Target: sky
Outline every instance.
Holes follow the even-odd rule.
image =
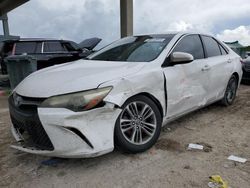
[[[16,9],[9,13],[9,21],[11,34],[23,37],[45,37],[63,39],[67,39],[79,42],[87,38],[94,37],[101,37],[103,40],[101,45],[105,45],[115,40],[119,39],[120,35],[119,0],[30,0],[29,2]],[[155,0],[134,0],[134,34],[164,33],[170,31],[195,31],[212,34],[221,40],[231,42],[237,40],[244,45],[250,45],[250,0]]]

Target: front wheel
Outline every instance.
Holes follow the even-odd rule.
[[[162,118],[159,110],[156,104],[152,100],[145,96],[136,96],[126,101],[122,107],[122,111],[118,118],[116,122],[114,135],[115,137],[115,143],[118,148],[126,152],[131,153],[135,153],[142,152],[148,149],[154,145],[158,138],[160,134],[162,122]]]
[[[238,82],[237,78],[233,75],[232,75],[228,83],[223,99],[221,101],[222,104],[226,106],[228,106],[232,104],[233,104],[234,100],[235,100],[238,86]]]

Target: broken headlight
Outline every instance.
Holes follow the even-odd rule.
[[[106,87],[104,88],[99,88],[97,89],[80,92],[62,95],[54,96],[47,99],[42,103],[40,107],[57,108],[66,108],[76,112],[88,110],[93,108],[103,101],[103,100],[108,94],[112,89],[112,87]]]

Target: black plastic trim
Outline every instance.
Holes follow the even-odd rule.
[[[77,135],[85,142],[93,149],[94,148],[92,144],[90,142],[78,129],[72,127],[68,128],[70,127],[66,127],[64,128],[68,129]]]

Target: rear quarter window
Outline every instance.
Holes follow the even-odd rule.
[[[224,55],[228,54],[226,50],[219,44],[220,50],[221,50],[221,54]]]

